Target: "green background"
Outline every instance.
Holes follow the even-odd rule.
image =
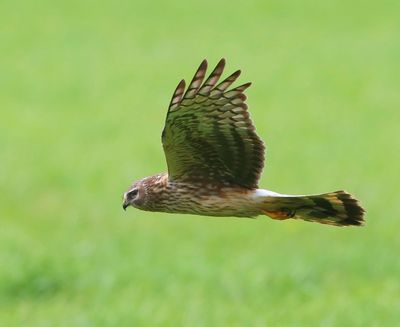
[[[0,220],[0,326],[395,326],[400,315],[399,197],[400,47],[399,28],[400,6],[398,1],[205,1],[197,2],[169,1],[0,1]],[[226,75],[240,68],[243,72],[240,82],[253,81],[247,100],[259,134],[269,146],[266,167],[260,186],[283,193],[315,193],[344,189],[356,195],[367,210],[365,228],[339,228],[300,221],[274,221],[260,216],[258,220],[158,214],[121,209],[122,194],[134,179],[166,170],[160,139],[167,107],[175,86],[181,78],[190,79],[201,60],[207,58],[212,67],[222,56],[227,59]]]

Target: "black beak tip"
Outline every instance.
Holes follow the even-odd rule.
[[[130,204],[123,203],[123,205],[122,206],[124,211],[126,211],[126,209],[129,205]]]

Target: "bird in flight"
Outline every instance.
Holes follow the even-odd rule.
[[[138,180],[124,193],[123,208],[130,206],[146,211],[201,215],[210,216],[255,217],[259,215],[266,215],[273,219],[284,220],[290,218],[338,226],[363,225],[364,209],[359,205],[358,201],[345,191],[341,191],[312,195],[286,195],[259,188],[258,183],[264,164],[264,144],[257,134],[250,118],[244,92],[252,83],[247,83],[233,88],[229,88],[241,74],[240,69],[219,82],[225,66],[225,60],[221,59],[210,75],[206,79],[207,63],[206,59],[201,63],[187,89],[183,80],[179,83],[173,95],[169,106],[162,137],[162,142],[169,173],[161,173]]]

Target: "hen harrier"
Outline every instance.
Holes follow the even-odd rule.
[[[201,63],[186,91],[184,79],[179,83],[173,95],[170,103],[162,136],[162,141],[169,172],[146,177],[134,183],[124,195],[123,208],[131,206],[148,211],[216,216],[253,217],[260,215],[266,215],[274,219],[282,220],[290,218],[339,226],[354,225],[362,225],[364,210],[350,194],[342,191],[313,195],[286,195],[258,188],[258,181],[264,165],[264,144],[257,134],[248,113],[244,92],[252,83],[248,83],[229,89],[231,85],[242,73],[238,70],[217,85],[225,66],[225,60],[221,59],[204,83],[207,66],[206,59]]]

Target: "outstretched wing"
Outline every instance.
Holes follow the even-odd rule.
[[[185,84],[184,79],[179,83],[173,95],[169,108],[164,129],[162,135],[162,140],[168,168],[170,181],[192,182],[205,182],[217,185],[241,186],[252,189],[257,187],[258,181],[264,162],[264,147],[263,143],[256,133],[245,104],[246,97],[243,92],[252,84],[247,83],[232,89],[228,90],[229,86],[240,76],[240,70],[235,72],[217,85],[225,65],[225,60],[221,59],[209,77],[203,82],[207,68],[207,61],[203,60],[185,93]]]

